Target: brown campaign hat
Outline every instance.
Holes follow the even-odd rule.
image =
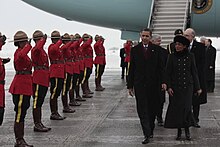
[[[51,38],[60,38],[61,37],[59,32],[57,31],[53,31],[51,34]]]
[[[175,29],[174,35],[183,35],[183,31],[181,29],[177,29],[176,31]]]
[[[0,31],[0,33],[0,38],[2,35]]]
[[[95,41],[98,41],[100,37],[99,35],[95,35],[95,39],[94,37]]]
[[[62,40],[68,41],[71,40],[70,35],[67,33],[66,33],[62,36]]]
[[[85,34],[83,34],[82,38],[89,38],[89,36],[86,32]]]
[[[81,38],[81,37],[77,32],[74,36],[74,40],[75,38],[76,40]]]
[[[42,37],[44,36],[42,35],[44,35],[42,31],[38,30],[36,30],[33,34],[33,39],[38,39]]]
[[[14,38],[14,42],[17,42],[24,41],[28,40],[28,37],[26,33],[22,31],[19,31],[15,33]]]

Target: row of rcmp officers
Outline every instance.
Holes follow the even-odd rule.
[[[30,99],[33,95],[33,109],[34,131],[41,132],[46,132],[51,130],[51,128],[44,126],[41,121],[42,113],[42,106],[50,83],[50,104],[51,114],[50,119],[55,120],[61,120],[66,119],[58,113],[58,107],[57,100],[60,95],[62,96],[63,110],[64,113],[71,113],[76,112],[68,106],[78,106],[76,100],[81,101],[86,101],[79,94],[79,86],[81,82],[84,94],[89,91],[88,80],[92,70],[93,62],[93,51],[91,46],[92,38],[89,34],[84,34],[82,38],[79,34],[72,36],[66,33],[62,37],[58,31],[52,31],[51,36],[52,43],[48,48],[48,54],[45,52],[44,47],[48,36],[42,32],[38,30],[33,33],[33,38],[35,45],[32,49],[31,43],[31,39],[29,39],[26,33],[22,31],[18,31],[14,36],[14,44],[17,48],[14,54],[14,66],[16,73],[8,91],[12,94],[15,112],[16,112],[14,124],[14,131],[16,140],[15,147],[26,146],[33,146],[26,143],[24,139],[24,124],[26,113],[30,105]],[[97,43],[95,52],[97,57],[95,59],[96,71],[97,75],[96,82],[96,87],[97,91],[103,91],[104,89],[101,85],[101,75],[103,74],[105,65],[105,49],[103,45],[104,41],[103,37],[97,35],[96,40]],[[3,121],[4,107],[4,84],[0,84],[1,92],[0,106],[1,122]],[[1,70],[0,82],[4,81],[5,75],[4,66],[1,66],[0,72]],[[0,48],[5,43],[6,37],[1,35],[0,36]],[[2,65],[10,61],[9,57],[8,59],[0,60]],[[76,98],[74,100],[73,91],[76,90]],[[68,104],[67,94],[69,93],[70,103]],[[101,72],[99,70],[99,65],[103,66]],[[31,50],[31,58],[29,58],[28,54]],[[34,71],[32,75],[32,67],[34,67]],[[49,59],[51,64],[49,66]]]

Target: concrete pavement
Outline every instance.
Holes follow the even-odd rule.
[[[93,98],[89,99],[85,102],[84,101],[80,107],[72,107],[77,111],[72,114],[63,114],[67,117],[65,120],[61,121],[50,120],[49,95],[47,96],[43,106],[43,116],[42,120],[45,125],[52,128],[51,132],[43,133],[33,132],[33,126],[32,111],[31,107],[29,108],[25,123],[25,138],[28,143],[32,144],[36,147],[141,147],[145,146],[156,147],[168,147],[172,146],[185,147],[216,147],[220,146],[220,71],[216,76],[216,88],[214,93],[208,94],[208,103],[201,106],[200,121],[201,128],[190,128],[191,131],[192,141],[175,141],[176,134],[176,130],[168,129],[156,126],[153,138],[150,143],[146,145],[142,145],[143,136],[136,110],[135,99],[127,95],[127,90],[125,86],[125,81],[120,79],[120,71],[112,71],[108,70],[104,73],[102,84],[106,89],[102,92],[98,92],[94,91]],[[5,118],[3,124],[0,128],[0,146],[6,147],[14,145],[15,140],[13,130],[14,115],[12,98],[10,94],[6,92],[6,109]],[[6,87],[7,89],[13,76],[13,72],[7,72],[7,83]],[[94,90],[94,76],[93,74],[90,83],[91,90]],[[62,115],[62,105],[59,97],[59,111]],[[164,116],[167,108],[168,101],[166,101],[164,109]]]

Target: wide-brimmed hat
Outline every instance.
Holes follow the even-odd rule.
[[[62,40],[66,41],[70,41],[71,39],[69,34],[67,33],[66,33],[62,36]]]
[[[81,38],[81,37],[77,32],[74,36],[74,39],[77,40]]]
[[[183,35],[183,30],[179,29],[177,29],[176,31],[175,29],[174,35]]]
[[[57,39],[61,37],[59,32],[57,31],[53,31],[51,34],[51,37],[52,39],[55,38],[53,39],[57,38]]]
[[[36,30],[33,34],[33,39],[38,39],[42,37],[44,36],[42,35],[44,35],[42,31],[38,30]]]
[[[175,43],[178,42],[182,44],[187,46],[188,48],[190,44],[190,41],[185,37],[181,35],[178,35],[174,37],[174,41]]]
[[[14,42],[19,42],[28,40],[28,37],[26,33],[22,31],[19,31],[15,33],[14,38]]]
[[[99,35],[95,35],[95,39],[94,37],[95,41],[98,41],[100,37]]]
[[[0,33],[0,37],[2,37],[1,31]]]

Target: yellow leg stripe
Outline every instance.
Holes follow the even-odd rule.
[[[77,87],[80,83],[79,82],[79,78],[77,78],[77,82],[76,85]]]
[[[34,103],[33,104],[33,108],[36,109],[38,97],[39,87],[38,83],[36,86],[36,90],[34,95],[35,95]]]
[[[130,74],[129,73],[130,62],[128,62],[128,65],[126,75]]]
[[[66,90],[67,77],[68,73],[67,75],[67,72],[64,80],[63,88],[62,92],[63,90],[62,94],[64,97]]]
[[[70,87],[71,90],[73,86],[72,81],[73,83],[73,76],[71,76]]]
[[[21,114],[21,110],[23,99],[23,95],[20,95],[18,105],[18,112],[16,120],[17,124],[18,123],[20,122]]]
[[[55,84],[55,88],[54,86],[53,92],[51,98],[52,100],[54,98],[56,91],[58,83],[58,78],[55,78],[56,83]]]
[[[97,79],[99,75],[99,69],[100,65],[98,64],[97,64],[96,77]]]
[[[85,68],[84,72],[84,76],[82,82],[81,83],[83,84],[86,78],[87,70],[87,68]]]

